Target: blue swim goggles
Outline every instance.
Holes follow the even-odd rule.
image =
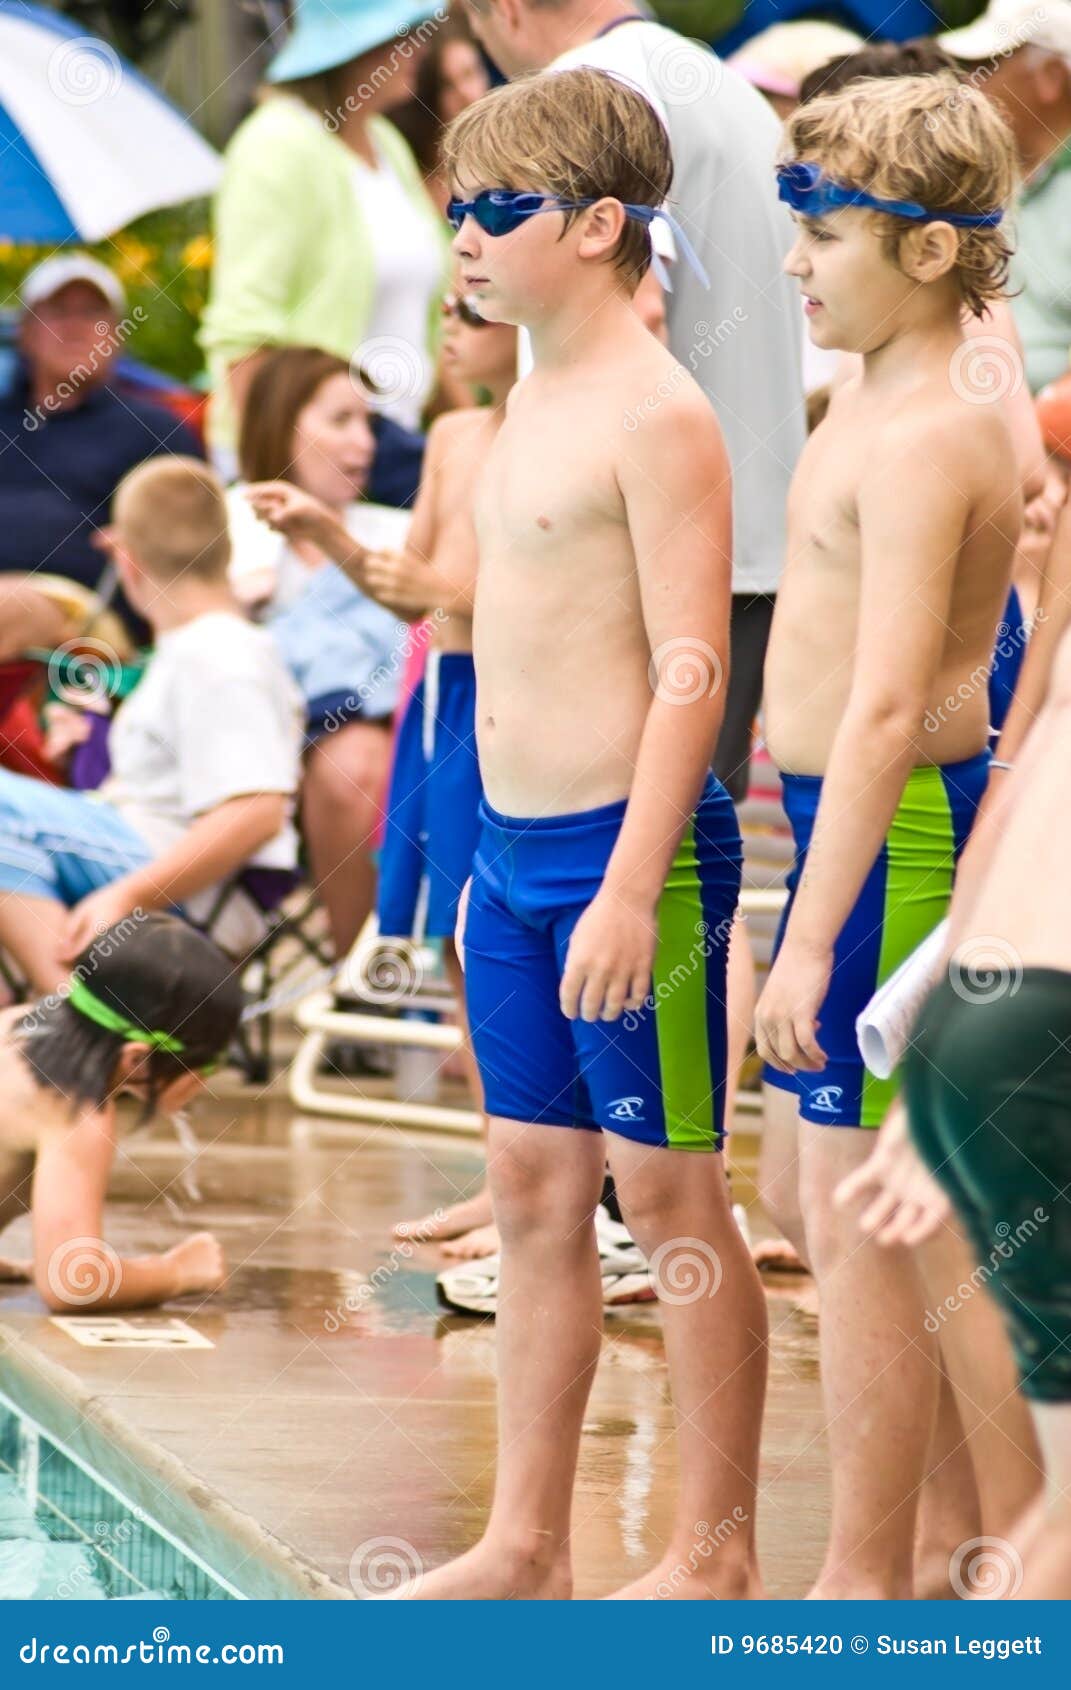
[[[830,179],[816,163],[792,162],[778,166],[777,175],[779,199],[804,216],[818,218],[845,207],[863,207],[877,210],[918,222],[942,221],[962,228],[988,228],[997,226],[1005,215],[1002,209],[976,214],[929,209],[915,202],[884,199]]]
[[[467,215],[471,216],[483,232],[495,238],[512,233],[531,217],[546,212],[570,211],[598,203],[593,199],[567,201],[535,192],[504,189],[486,189],[470,200],[452,198],[447,202],[446,215],[452,227],[459,231]],[[657,218],[665,221],[672,231],[683,256],[704,288],[710,288],[709,277],[683,231],[671,214],[661,208],[622,202],[626,216],[649,227]],[[652,250],[652,266],[661,285],[668,291],[672,291],[672,284],[659,254]]]

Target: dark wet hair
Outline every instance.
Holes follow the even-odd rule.
[[[868,44],[853,53],[838,54],[807,74],[800,83],[799,102],[804,105],[820,95],[833,94],[857,79],[926,75],[950,72],[960,77],[963,66],[931,39],[923,37],[905,42],[884,41]]]
[[[233,961],[206,937],[179,918],[167,914],[134,912],[103,932],[77,959],[71,973],[103,1006],[146,1032],[162,1034],[181,1042],[181,1051],[152,1047],[144,1068],[148,1084],[143,1122],[151,1118],[161,1094],[179,1077],[218,1061],[236,1034],[244,1001]],[[134,1039],[97,1023],[68,1001],[68,991],[62,987],[29,1006],[16,1027],[20,1052],[38,1083],[70,1101],[73,1111],[86,1105],[98,1110],[115,1094],[117,1069],[122,1049]]]

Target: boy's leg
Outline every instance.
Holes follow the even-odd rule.
[[[982,1533],[982,1519],[974,1466],[955,1392],[946,1370],[942,1368],[937,1410],[926,1466],[926,1477],[919,1496],[914,1555],[914,1591],[917,1600],[949,1600],[956,1594],[951,1583],[950,1571],[959,1548]]]
[[[301,816],[311,873],[327,914],[336,957],[344,957],[355,941],[374,903],[375,873],[372,857],[389,772],[390,740],[386,727],[370,722],[348,722],[333,734],[326,734],[313,744],[306,757],[301,794]]]
[[[806,1237],[800,1203],[800,1126],[797,1092],[767,1082],[763,1088],[763,1130],[759,1153],[758,1190],[763,1207],[799,1260],[806,1263]],[[756,1248],[756,1258],[761,1265],[776,1265],[785,1252],[777,1240]]]
[[[678,1424],[680,1486],[675,1531],[658,1564],[640,1579],[614,1594],[619,1598],[752,1598],[761,1595],[755,1551],[756,1482],[767,1363],[765,1301],[754,1264],[732,1216],[728,1186],[720,1156],[641,1145],[608,1133],[610,1163],[625,1224],[649,1260],[660,1302],[671,1388]]]
[[[832,1471],[832,1524],[826,1558],[811,1596],[829,1598],[911,1599],[913,1592],[913,1550],[917,1509],[937,1407],[940,1371],[936,1340],[925,1330],[925,1294],[916,1262],[907,1250],[883,1248],[860,1234],[856,1215],[834,1207],[836,1187],[868,1157],[874,1147],[871,1133],[849,1127],[819,1127],[805,1120],[800,1125],[802,1203],[809,1260],[819,1289],[819,1343]]]
[[[476,1259],[493,1254],[499,1248],[499,1235],[492,1216],[489,1184],[486,1180],[481,1190],[470,1200],[453,1206],[449,1213],[452,1221],[462,1228],[460,1236],[447,1239],[442,1248],[445,1256],[457,1259]],[[464,977],[453,939],[443,939],[443,957],[446,974],[456,997],[458,1023],[462,1035],[461,1056],[475,1106],[483,1117],[482,1133],[485,1150],[487,1146],[487,1119],[485,1114],[482,1082],[472,1047],[465,1002]]]
[[[1014,1546],[1019,1559],[1011,1564],[1013,1584],[1021,1566],[1024,1574],[1021,1586],[1006,1593],[1024,1600],[1068,1600],[1071,1596],[1071,1402],[1034,1400],[1031,1404],[1046,1471],[1045,1512],[1029,1541],[1020,1540]]]
[[[492,1116],[489,1134],[491,1192],[502,1242],[497,1318],[499,1392],[498,1465],[492,1511],[482,1539],[469,1553],[424,1578],[416,1594],[422,1599],[568,1598],[571,1594],[570,1539],[572,1495],[582,1421],[599,1353],[602,1325],[601,1285],[592,1218],[602,1186],[605,1152],[602,1134],[563,1127],[526,1125]]]

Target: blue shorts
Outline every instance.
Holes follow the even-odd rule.
[[[114,806],[81,792],[60,788],[0,768],[0,892],[51,899],[71,907],[92,892],[151,862],[154,853]]]
[[[953,765],[916,767],[910,774],[889,833],[836,942],[830,988],[818,1014],[818,1042],[828,1058],[824,1069],[787,1074],[767,1065],[762,1076],[772,1086],[798,1094],[800,1118],[818,1125],[879,1128],[899,1085],[898,1075],[881,1081],[866,1070],[858,1049],[855,1021],[877,989],[945,917],[950,902],[955,866],[967,839],[989,778],[989,751]],[[809,847],[822,789],[822,777],[782,774],[782,799],[793,833],[797,855],[787,883],[790,895],[780,923],[773,955],[779,950]]]
[[[464,934],[467,1011],[489,1114],[525,1122],[608,1131],[643,1144],[692,1150],[721,1149],[727,1051],[726,968],[729,937],[740,891],[742,849],[734,808],[724,788],[711,775],[697,810],[686,828],[658,906],[658,942],[649,996],[642,1007],[612,1022],[569,1021],[559,1008],[559,990],[572,928],[599,891],[625,815],[625,801],[555,818],[509,818],[484,805]]]
[[[386,829],[381,854],[377,914],[380,932],[390,936],[439,937],[453,935],[461,890],[470,874],[479,831],[479,809],[482,791],[475,741],[475,672],[471,654],[430,652],[425,674],[415,689],[400,726],[388,802]]]

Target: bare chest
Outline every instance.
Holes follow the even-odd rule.
[[[605,440],[560,418],[557,427],[511,420],[503,425],[482,473],[473,504],[482,557],[508,556],[513,565],[540,564],[550,567],[568,558],[576,559],[579,547],[598,547],[615,534],[626,535],[623,500],[617,486]]]

